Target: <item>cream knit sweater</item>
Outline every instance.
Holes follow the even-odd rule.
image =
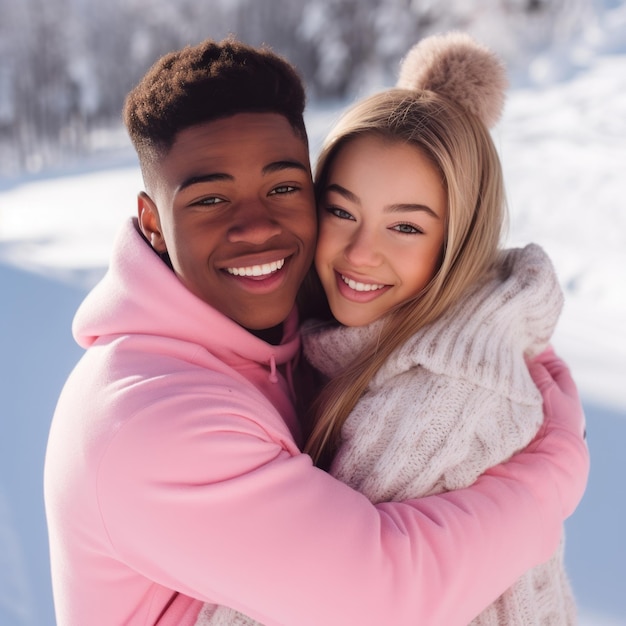
[[[331,473],[375,502],[409,499],[468,486],[487,469],[503,461],[532,441],[543,419],[542,399],[530,376],[524,358],[537,355],[548,343],[562,308],[563,298],[552,264],[540,247],[533,245],[501,252],[497,276],[474,287],[439,319],[421,330],[393,354],[374,377],[342,428],[342,443],[331,468]],[[569,626],[576,623],[575,604],[564,569],[562,548],[546,563],[529,571],[472,622],[472,626]],[[376,341],[383,321],[363,328],[308,326],[304,329],[304,352],[310,363],[328,377],[338,374],[367,342]],[[225,607],[206,607],[197,624],[212,625],[256,624]]]

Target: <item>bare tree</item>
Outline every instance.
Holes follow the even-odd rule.
[[[0,171],[49,164],[60,158],[64,153],[88,150],[91,129],[118,123],[125,94],[158,56],[187,44],[193,44],[207,37],[220,39],[231,33],[252,45],[267,44],[291,60],[300,70],[312,99],[345,98],[392,80],[402,55],[423,35],[454,28],[467,30],[494,47],[511,63],[519,58],[525,63],[530,56],[559,38],[564,40],[575,30],[591,0],[451,0],[443,4],[428,0],[214,0],[207,2],[196,0],[24,0],[0,0],[0,54],[3,60],[0,70]]]

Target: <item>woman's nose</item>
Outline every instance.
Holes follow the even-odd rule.
[[[348,261],[357,268],[359,266],[372,267],[379,265],[381,257],[380,251],[374,234],[364,228],[359,228],[353,235],[345,249],[345,256]]]

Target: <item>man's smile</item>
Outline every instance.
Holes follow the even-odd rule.
[[[227,272],[235,276],[256,277],[269,275],[274,273],[282,268],[285,262],[284,258],[270,263],[266,263],[259,265],[254,265],[242,267],[231,267],[225,268]]]

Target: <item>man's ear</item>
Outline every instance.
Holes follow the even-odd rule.
[[[153,200],[143,191],[138,194],[138,220],[141,231],[155,251],[161,254],[167,251],[165,240],[161,228],[160,220],[156,205]]]

